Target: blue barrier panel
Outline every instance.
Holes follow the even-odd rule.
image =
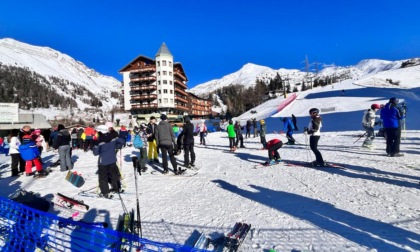
[[[131,234],[119,232],[85,223],[64,218],[34,209],[8,199],[0,197],[0,251],[71,251],[135,251],[177,251],[181,252],[194,251],[205,251],[182,245],[167,243],[156,242]]]

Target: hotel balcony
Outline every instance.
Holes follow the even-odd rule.
[[[175,100],[186,103],[188,103],[187,99],[185,99],[181,97],[177,96],[175,96]]]
[[[134,109],[157,109],[158,105],[153,103],[151,104],[131,104],[131,108]]]
[[[141,72],[139,73],[146,72],[156,72],[156,67],[154,66],[148,66],[144,67],[136,69],[130,71],[130,73],[137,73]]]
[[[190,110],[186,107],[181,105],[175,104],[175,108],[181,110],[185,111],[189,111]]]
[[[151,82],[156,81],[156,76],[148,76],[146,77],[130,77],[130,81],[133,82]]]
[[[174,80],[175,84],[177,84],[181,86],[182,88],[187,89],[186,83],[185,85],[182,81],[181,81],[175,78]]]
[[[157,99],[157,95],[156,94],[142,95],[137,94],[135,95],[131,95],[131,100],[153,100]]]
[[[188,94],[183,90],[179,88],[175,87],[175,92],[177,92],[185,96],[188,96]]]
[[[185,76],[179,71],[174,71],[174,74],[178,76],[184,81],[186,81],[187,80]]]
[[[155,85],[144,85],[132,84],[130,90],[133,91],[141,91],[156,90],[157,88],[157,86]]]

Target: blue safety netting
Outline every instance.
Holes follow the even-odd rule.
[[[160,251],[204,251],[187,246],[177,244],[156,242],[131,234],[119,232],[110,229],[98,227],[93,225],[64,218],[34,209],[8,199],[0,197],[0,251],[73,251]]]

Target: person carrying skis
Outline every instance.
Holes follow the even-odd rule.
[[[228,139],[229,137],[229,143],[230,151],[233,152],[236,150],[235,142],[236,134],[234,127],[233,122],[232,120],[229,120],[229,125],[227,127]]]
[[[293,123],[289,118],[283,117],[285,118],[281,118],[281,119],[283,122],[284,123],[282,131],[279,133],[284,134],[282,133],[286,132],[286,137],[288,140],[289,141],[284,144],[290,145],[294,145],[295,144],[295,140],[293,137],[293,132],[295,128]]]
[[[260,137],[261,143],[263,146],[262,150],[263,149],[266,150],[267,148],[267,143],[265,138],[266,134],[266,125],[264,120],[262,118],[260,121]]]
[[[327,166],[327,165],[324,161],[322,156],[319,150],[318,149],[318,144],[320,137],[320,130],[322,126],[322,119],[317,108],[310,108],[309,112],[311,119],[307,128],[304,128],[304,134],[306,135],[310,134],[310,147],[314,154],[315,154],[316,160],[311,163],[314,166]]]
[[[191,122],[189,117],[185,117],[185,120],[184,118],[185,123],[182,131],[178,137],[179,140],[183,139],[182,143],[184,151],[184,167],[190,168],[195,166],[195,162],[196,156],[194,150],[194,126]],[[189,159],[191,156],[191,160]],[[177,147],[180,148],[180,146]]]
[[[278,151],[283,145],[282,141],[279,139],[273,139],[267,142],[268,155],[269,161],[265,163],[268,165],[273,165],[277,163],[281,162],[281,158],[279,153]]]
[[[367,136],[361,147],[365,147],[369,148],[373,147],[372,142],[374,140],[375,136],[374,130],[374,126],[378,125],[380,123],[376,120],[381,116],[375,114],[380,108],[380,104],[372,104],[370,109],[366,110],[364,113],[362,120],[362,126],[365,130]]]
[[[388,156],[393,157],[399,157],[404,155],[399,152],[400,148],[401,128],[400,124],[400,120],[404,119],[405,117],[397,107],[399,100],[393,96],[386,105],[381,109],[381,113],[380,117],[383,121],[383,127],[385,128],[386,136],[386,151]]]

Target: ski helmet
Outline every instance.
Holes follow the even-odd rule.
[[[313,114],[314,113],[319,114],[319,109],[316,108],[312,108],[309,110],[309,114]]]
[[[233,124],[233,121],[231,120],[229,120],[229,124]]]
[[[264,124],[265,122],[262,118],[260,121],[261,124]]]
[[[379,109],[382,107],[378,104],[372,104],[371,107],[371,109]]]
[[[396,97],[392,97],[391,99],[390,97],[389,103],[392,103],[396,105],[396,103],[397,105],[399,101]]]

